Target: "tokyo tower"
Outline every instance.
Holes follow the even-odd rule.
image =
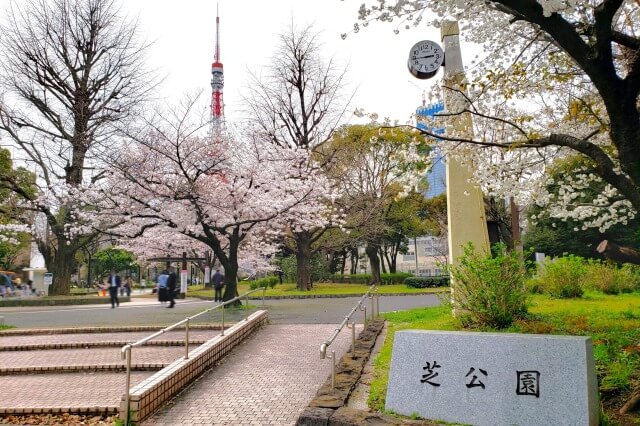
[[[220,48],[219,21],[218,7],[216,13],[216,40],[214,60],[211,67],[211,84],[212,92],[210,110],[211,108],[210,121],[210,136],[219,140],[224,122],[223,90],[224,82],[223,64],[220,61]]]

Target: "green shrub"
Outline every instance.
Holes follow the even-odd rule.
[[[372,274],[359,274],[345,275],[335,274],[330,277],[333,282],[338,283],[369,284],[372,280]],[[414,276],[409,273],[381,273],[381,281],[380,285],[402,284],[406,278]]]
[[[274,276],[267,276],[267,277],[259,279],[249,282],[249,286],[250,290],[254,290],[259,288],[264,287],[274,288],[276,284],[280,283],[279,282],[279,278]]]
[[[405,281],[405,279],[414,276],[410,273],[406,273],[401,272],[397,273],[385,273],[381,274],[381,285],[403,284]]]
[[[331,277],[333,282],[340,283],[363,284],[367,284],[371,282],[372,278],[372,274],[363,274],[341,275],[336,274]]]
[[[636,289],[636,281],[637,277],[633,269],[629,266],[619,268],[615,265],[598,261],[590,261],[587,266],[586,283],[588,287],[602,292],[606,294],[630,293]]]
[[[583,287],[588,273],[588,268],[583,258],[572,255],[566,256],[545,261],[542,266],[538,270],[536,280],[542,292],[556,298],[576,298],[581,297],[584,291]]]
[[[266,284],[269,288],[274,288],[279,282],[279,278],[275,276],[270,276],[265,278]]]
[[[428,277],[409,277],[405,278],[404,283],[407,287],[418,288],[438,287],[449,286],[450,282],[449,276],[432,276]]]
[[[470,243],[464,250],[464,254],[459,260],[458,265],[450,268],[451,275],[455,281],[454,286],[455,307],[461,311],[459,317],[463,323],[494,328],[505,328],[511,325],[515,319],[523,317],[526,313],[527,291],[525,284],[525,275],[524,261],[520,253],[515,251],[508,252],[505,244],[496,244],[493,248],[493,256],[488,256],[482,253],[477,253]]]

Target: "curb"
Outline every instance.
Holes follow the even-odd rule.
[[[59,306],[81,305],[102,304],[109,304],[111,300],[107,297],[99,297],[97,296],[92,298],[82,298],[78,297],[74,298],[52,299],[26,299],[6,300],[0,301],[0,308],[19,307]],[[120,296],[118,300],[122,303],[126,303],[130,302],[130,296]]]
[[[301,295],[265,296],[264,299],[267,300],[294,299],[304,299],[327,298],[339,298],[362,297],[364,293],[355,293],[351,294],[321,294]],[[437,291],[420,293],[391,293],[377,294],[381,297],[390,296],[420,296],[441,294],[451,292],[448,288]],[[191,297],[203,300],[214,300],[214,297],[194,295],[188,296]],[[249,296],[248,300],[262,300],[262,297],[257,297]]]

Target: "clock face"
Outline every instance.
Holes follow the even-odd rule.
[[[442,64],[444,59],[444,52],[438,44],[432,41],[425,40],[417,43],[411,48],[408,61],[408,66],[411,73],[418,78],[429,78],[434,75]]]

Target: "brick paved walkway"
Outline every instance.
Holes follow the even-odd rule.
[[[319,345],[331,335],[336,325],[305,324],[301,325],[270,325],[259,331],[245,343],[236,348],[221,364],[207,373],[143,424],[147,426],[160,425],[293,425],[300,413],[330,373],[330,360],[319,360]],[[350,346],[350,333],[344,330],[332,345],[337,357],[341,357]]]

